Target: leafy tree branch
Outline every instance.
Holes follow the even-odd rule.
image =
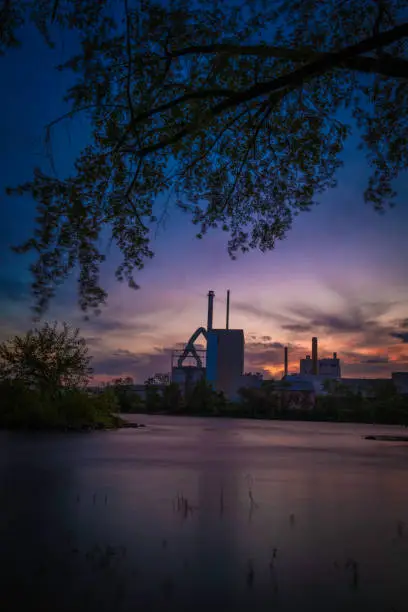
[[[107,228],[124,256],[115,276],[137,288],[135,273],[153,256],[150,241],[158,216],[158,199],[171,193],[173,204],[191,215],[199,238],[216,226],[228,233],[228,251],[232,257],[252,249],[270,250],[289,232],[295,215],[311,209],[321,193],[334,186],[344,144],[351,131],[347,116],[357,121],[361,146],[372,171],[363,198],[381,211],[395,202],[395,180],[408,167],[408,27],[404,0],[243,0],[240,5],[232,1],[200,0],[193,6],[186,0],[175,0],[169,5],[153,0],[99,1],[45,0],[39,5],[34,0],[3,2],[6,18],[1,27],[0,53],[18,44],[18,29],[26,19],[35,23],[49,44],[56,26],[76,31],[81,49],[58,69],[72,72],[77,80],[65,95],[71,111],[48,126],[48,136],[59,121],[85,112],[91,127],[89,142],[77,159],[72,175],[59,179],[41,169],[35,169],[33,179],[8,192],[31,195],[38,205],[37,232],[17,251],[35,251],[33,290],[38,312],[44,312],[58,285],[71,273],[78,270],[79,302],[84,310],[98,309],[108,296],[100,285],[99,268],[105,257],[100,245],[101,231]]]

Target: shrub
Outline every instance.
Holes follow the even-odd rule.
[[[20,381],[13,381],[5,380],[0,385],[0,427],[12,429],[16,428],[27,429],[77,429],[114,427],[120,425],[120,419],[113,414],[117,409],[117,404],[114,396],[108,392],[97,395],[92,395],[85,390],[71,389],[63,389],[52,395],[41,392],[35,388],[29,388]]]

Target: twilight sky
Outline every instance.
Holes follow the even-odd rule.
[[[66,283],[53,303],[46,318],[64,320],[79,326],[90,344],[96,380],[104,380],[128,374],[141,383],[154,372],[169,372],[171,349],[181,342],[186,342],[195,329],[206,322],[206,295],[211,288],[216,292],[214,326],[224,326],[226,289],[231,289],[231,327],[243,328],[246,336],[245,370],[276,376],[282,373],[284,343],[290,346],[289,370],[297,371],[299,358],[310,352],[311,336],[319,336],[320,357],[338,351],[344,376],[366,377],[389,376],[391,372],[408,370],[408,204],[408,174],[399,179],[399,206],[383,215],[374,212],[362,199],[368,171],[364,158],[356,149],[356,140],[350,140],[344,156],[345,166],[338,175],[338,187],[324,195],[315,210],[300,215],[287,239],[279,243],[274,251],[266,254],[255,252],[230,260],[226,250],[226,234],[213,232],[201,241],[194,239],[195,228],[183,213],[174,210],[155,236],[153,243],[156,256],[137,277],[142,289],[135,292],[115,280],[114,272],[119,255],[113,248],[103,270],[103,282],[110,294],[108,304],[100,316],[85,323],[76,304],[75,278]],[[0,58],[1,81],[7,84],[0,99],[0,340],[31,327],[28,258],[11,252],[9,246],[26,240],[32,230],[35,213],[34,203],[28,198],[7,198],[3,188],[28,180],[35,165],[48,168],[43,127],[67,110],[62,98],[71,78],[52,69],[71,54],[72,43],[65,37],[54,52],[49,51],[35,32],[25,29],[23,47]],[[87,127],[84,121],[77,119],[54,132],[53,153],[60,176],[68,173],[76,152],[86,141]]]

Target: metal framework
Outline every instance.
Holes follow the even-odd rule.
[[[177,367],[183,367],[183,363],[190,353],[195,360],[197,368],[203,368],[202,360],[194,344],[194,343],[201,334],[204,336],[205,340],[207,340],[207,331],[204,327],[200,327],[194,332],[185,346],[184,350],[180,354]]]
[[[172,350],[171,367],[174,368],[189,367],[206,368],[206,349],[198,348],[193,345],[195,344],[190,345],[190,347],[188,342],[184,348],[176,349]]]

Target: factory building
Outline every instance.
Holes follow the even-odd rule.
[[[315,336],[312,340],[312,358],[308,354],[305,359],[300,359],[300,375],[307,376],[313,375],[314,376],[319,376],[324,379],[333,378],[341,378],[341,372],[340,361],[337,356],[337,353],[333,353],[333,358],[326,358],[318,359],[318,341]],[[287,359],[286,355],[284,359]]]
[[[227,295],[226,328],[213,329],[214,292],[209,290],[208,297],[207,328],[199,327],[192,335],[187,343],[181,351],[173,351],[172,362],[172,382],[179,384],[184,393],[188,393],[189,389],[199,380],[205,378],[216,391],[223,392],[229,400],[236,400],[238,396],[238,390],[242,387],[244,367],[244,333],[242,329],[229,329],[229,317],[230,293],[228,289]],[[195,342],[202,335],[207,343],[206,351],[201,351],[195,347]]]
[[[213,329],[207,332],[207,357],[206,378],[216,391],[221,391],[231,400],[236,399],[238,389],[240,388],[244,367],[244,335],[243,330],[219,329]]]
[[[326,380],[338,380],[341,376],[341,372],[340,361],[337,356],[337,353],[333,353],[333,357],[319,359],[318,354],[318,338],[312,337],[312,356],[308,355],[303,359],[300,360],[299,374],[288,374],[288,347],[284,348],[284,373],[283,380],[289,388],[297,389],[300,385],[304,384],[305,390],[309,388],[313,390],[315,396],[324,395],[328,393]]]

